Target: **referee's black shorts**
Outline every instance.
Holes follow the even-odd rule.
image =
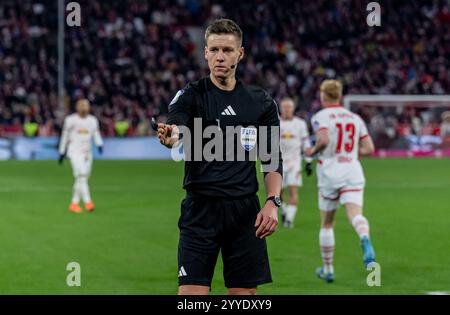
[[[218,255],[221,249],[224,269],[223,274],[226,288],[252,288],[262,284],[272,282],[265,239],[256,238],[255,220],[260,208],[259,200],[256,194],[236,199],[214,198],[195,195],[188,193],[181,205],[181,214],[178,224],[180,231],[180,236],[178,250],[178,273],[179,285],[201,285],[210,287]]]

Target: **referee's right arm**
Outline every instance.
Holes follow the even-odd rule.
[[[167,122],[166,124],[158,123],[157,128],[157,135],[159,139],[161,144],[165,145],[166,147],[171,148],[178,145],[179,135],[179,126],[186,126],[192,115],[192,93],[189,87],[185,87],[183,90],[179,90],[174,98],[168,106],[169,110]]]

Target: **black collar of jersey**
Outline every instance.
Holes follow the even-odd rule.
[[[235,77],[236,81],[235,88],[234,86],[233,90],[225,90],[221,89],[214,84],[211,79],[210,76],[207,76],[203,78],[207,87],[208,90],[213,89],[225,94],[229,94],[234,92],[243,84],[241,80],[237,77]]]

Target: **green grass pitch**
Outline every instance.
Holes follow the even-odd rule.
[[[55,161],[35,162],[0,162],[0,294],[175,294],[177,290],[177,250],[179,205],[185,192],[181,188],[183,164],[170,161],[95,161],[90,183],[92,195],[97,207],[94,213],[72,214],[67,209],[71,197],[72,177],[68,161],[61,168]],[[363,267],[358,239],[341,208],[337,216],[335,266],[336,283],[328,284],[318,280],[314,274],[315,267],[321,264],[318,242],[319,217],[315,177],[305,178],[304,187],[299,190],[300,208],[293,230],[281,228],[267,240],[274,283],[259,287],[259,294],[423,294],[429,291],[450,291],[450,159],[368,159],[363,161],[367,179],[365,198],[365,213],[370,221],[372,238],[381,268],[381,287],[369,287],[366,283],[367,272]],[[81,287],[68,287],[66,265],[73,260],[81,265]],[[226,294],[222,278],[222,265],[219,257],[213,283],[213,294]],[[262,181],[260,197],[264,198]]]

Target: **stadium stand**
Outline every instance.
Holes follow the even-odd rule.
[[[78,1],[82,9],[82,27],[68,27],[65,34],[66,94],[66,108],[59,108],[57,98],[56,1],[23,0],[19,3],[5,0],[0,5],[0,136],[27,135],[45,136],[58,134],[64,116],[79,97],[87,97],[92,101],[94,114],[101,120],[102,132],[105,136],[139,136],[152,134],[148,124],[149,117],[158,113],[162,118],[173,95],[189,81],[206,74],[205,63],[196,53],[196,49],[202,49],[186,30],[188,26],[202,29],[210,21],[219,17],[233,18],[244,29],[244,44],[247,54],[238,69],[238,74],[245,82],[263,86],[276,100],[289,95],[294,97],[298,105],[298,114],[307,118],[319,108],[318,87],[324,78],[338,78],[343,81],[346,93],[359,94],[446,94],[450,90],[450,3],[444,0],[412,1],[382,1],[383,13],[382,28],[369,28],[366,23],[365,2],[356,0],[338,1],[296,1],[276,0],[240,2],[238,7],[234,1],[169,0],[156,2],[132,0],[100,1]],[[433,113],[431,119],[423,123],[423,112],[407,109],[392,116],[384,115],[375,109],[362,109],[361,114],[373,131],[385,124],[391,127],[394,138],[410,130],[414,133],[422,133],[424,128],[434,128],[430,134],[440,134],[441,113]]]

